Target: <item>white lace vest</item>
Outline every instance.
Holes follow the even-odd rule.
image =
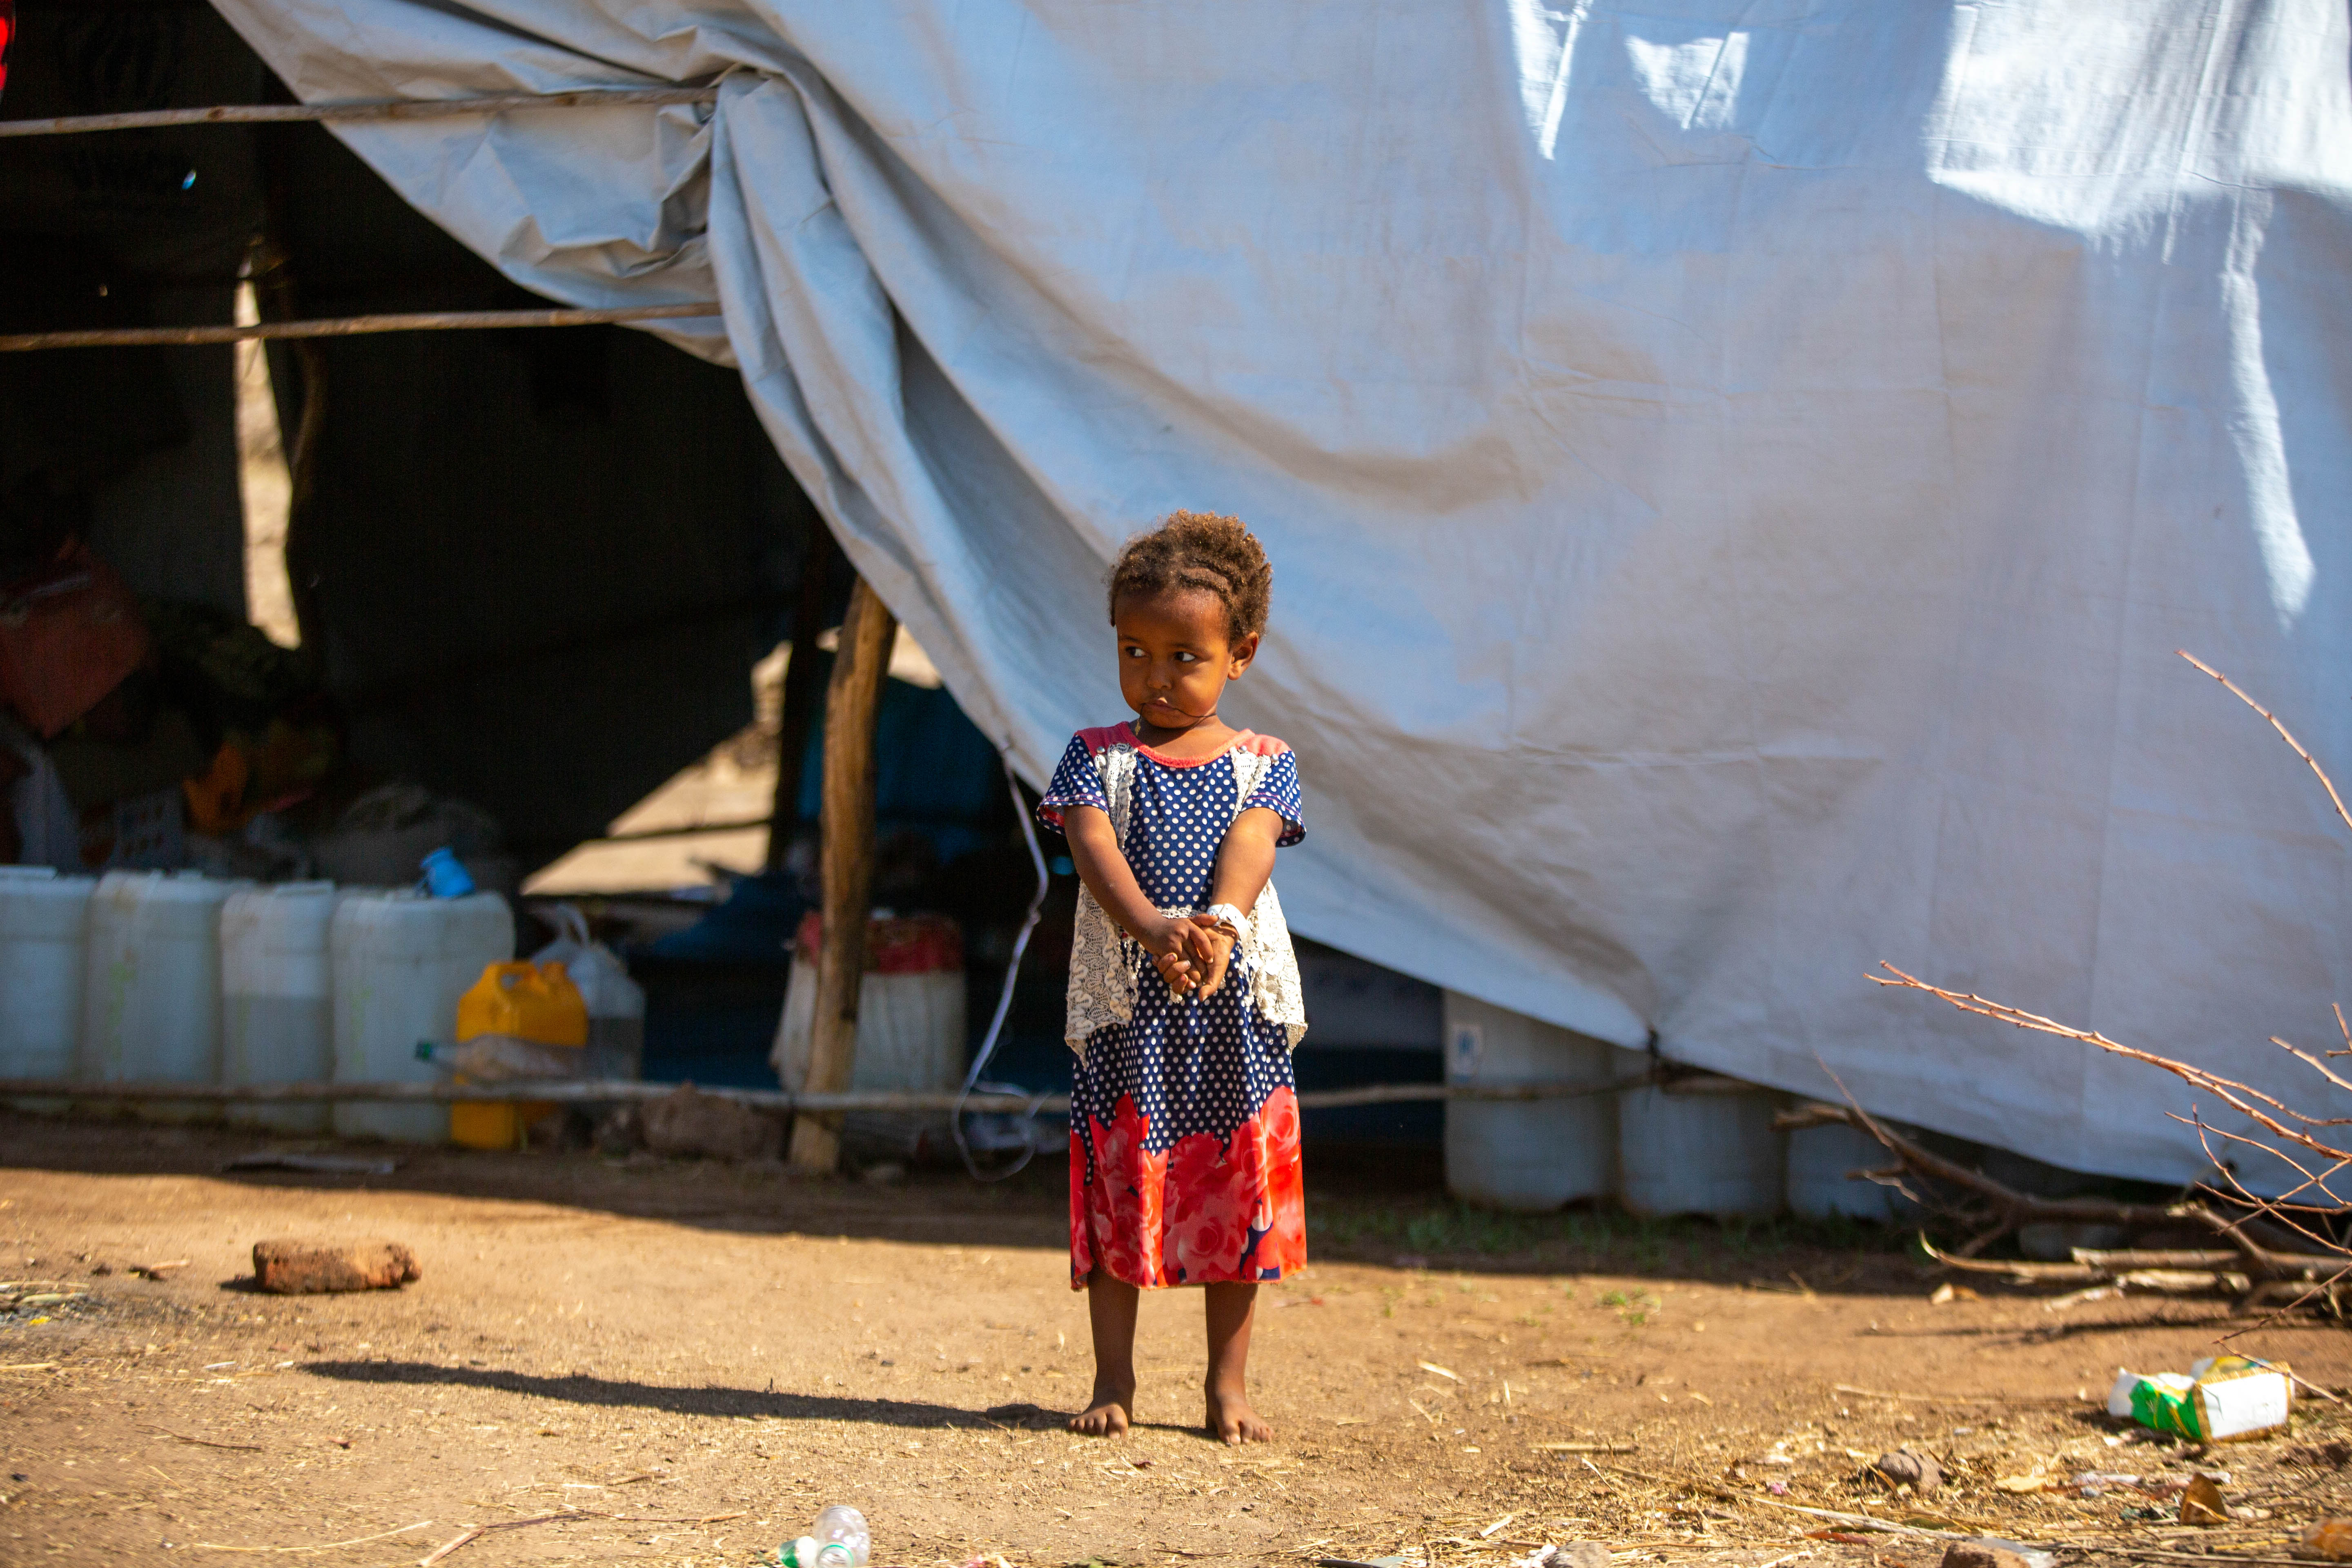
[[[1152,968],[1147,952],[1118,928],[1088,890],[1080,886],[1066,997],[1066,1044],[1083,1059],[1090,1035],[1104,1026],[1131,1021],[1139,980]],[[1307,1029],[1298,971],[1276,891],[1270,880],[1249,912],[1250,938],[1234,955],[1233,979],[1246,979],[1250,1002],[1266,1021],[1283,1029],[1293,1049]],[[1138,753],[1130,744],[1114,743],[1093,756],[1117,837],[1123,850],[1128,839]],[[1275,763],[1275,758],[1238,746],[1231,753],[1236,778],[1236,802],[1248,798]],[[1197,910],[1169,909],[1160,912],[1175,919]]]

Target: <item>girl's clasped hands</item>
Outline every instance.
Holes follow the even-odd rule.
[[[1234,932],[1212,914],[1200,913],[1170,921],[1166,935],[1170,947],[1153,953],[1154,966],[1170,989],[1181,995],[1202,997],[1214,994],[1223,984],[1235,939]]]

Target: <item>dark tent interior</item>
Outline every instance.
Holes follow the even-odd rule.
[[[788,809],[772,854],[704,878],[705,889],[581,899],[648,989],[646,1076],[772,1087],[766,1052],[783,996],[788,943],[805,909],[823,657],[798,662],[772,711],[756,712],[751,668],[780,643],[840,622],[848,566],[755,420],[736,374],[626,327],[572,328],[411,331],[244,345],[105,347],[0,353],[0,588],[20,596],[92,567],[139,608],[148,645],[122,654],[127,672],[64,721],[0,734],[0,762],[52,773],[72,821],[35,847],[18,824],[0,855],[79,868],[193,865],[236,875],[374,879],[335,862],[326,846],[360,826],[426,823],[509,894],[720,747],[762,751]],[[0,139],[0,333],[270,321],[544,306],[410,208],[322,125],[285,122]],[[944,691],[892,680],[882,707],[877,902],[950,915],[961,928],[974,1039],[987,1026],[1034,878],[996,755]],[[203,0],[19,0],[0,120],[291,100],[261,62]],[[1300,952],[1318,1031],[1298,1058],[1301,1087],[1437,1077],[1438,996],[1433,989],[1308,942]],[[1060,999],[1076,882],[1050,835],[1051,889],[992,1076],[1044,1088],[1061,1079]],[[1433,1143],[1441,1117],[1425,1105],[1312,1113],[1319,1136]],[[256,539],[252,449],[262,440],[283,469],[282,536]],[[268,427],[257,433],[238,385],[266,370]]]

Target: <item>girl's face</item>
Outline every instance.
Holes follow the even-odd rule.
[[[1144,721],[1161,730],[1184,731],[1214,716],[1224,684],[1241,675],[1255,656],[1260,637],[1254,633],[1235,642],[1229,638],[1225,607],[1216,594],[1198,589],[1181,589],[1149,596],[1123,595],[1114,614],[1122,697]]]

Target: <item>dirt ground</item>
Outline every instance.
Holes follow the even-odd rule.
[[[1503,1219],[1446,1205],[1426,1162],[1308,1157],[1312,1268],[1262,1296],[1253,1384],[1278,1442],[1230,1451],[1200,1436],[1200,1304],[1181,1291],[1146,1300],[1138,1431],[1123,1440],[1078,1440],[1057,1428],[1088,1387],[1084,1301],[1066,1288],[1062,1163],[992,1189],[942,1173],[893,1186],[793,1180],[779,1169],[412,1150],[386,1178],[219,1171],[267,1140],[228,1131],[0,1116],[0,1278],[86,1294],[0,1313],[0,1564],[267,1559],[390,1568],[485,1525],[450,1566],[632,1561],[705,1567],[766,1561],[827,1501],[854,1502],[874,1524],[877,1563],[1183,1563],[1400,1556],[1415,1565],[1502,1565],[1543,1542],[1601,1540],[1622,1561],[1928,1568],[1945,1543],[1933,1534],[1859,1534],[1805,1508],[2163,1563],[2218,1552],[2280,1555],[2293,1529],[2352,1503],[2344,1408],[2307,1399],[2289,1437],[2196,1454],[2108,1420],[2098,1403],[2116,1367],[2181,1369],[2244,1321],[2216,1301],[2124,1298],[2054,1310],[2023,1293],[1931,1305],[1935,1279],[1887,1238],[1575,1215]],[[421,1258],[423,1279],[395,1293],[279,1299],[250,1289],[251,1245],[278,1236],[404,1240]],[[2334,1389],[2352,1380],[2344,1330],[2305,1319],[2234,1341]],[[2161,1483],[2196,1463],[2226,1470],[2240,1521],[2204,1531],[2173,1524]],[[1934,1500],[1891,1497],[1859,1474],[1864,1462],[1903,1443],[1937,1454],[1953,1478]],[[2137,1474],[2094,1497],[1996,1489],[2001,1477]],[[130,1268],[186,1258],[159,1281]]]

